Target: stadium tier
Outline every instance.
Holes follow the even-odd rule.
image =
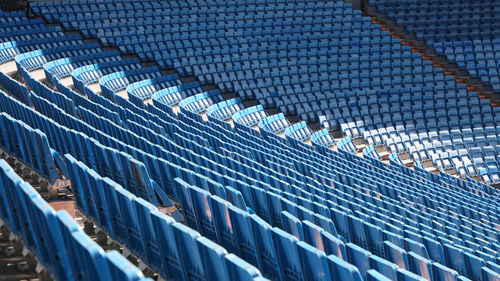
[[[344,1],[137,1],[81,0],[32,2],[31,10],[52,24],[26,17],[25,12],[0,12],[0,158],[0,204],[0,241],[23,245],[10,251],[33,258],[36,270],[50,280],[287,280],[500,281],[500,190],[487,184],[499,183],[500,111],[427,61]],[[62,211],[54,198],[63,196],[77,208]],[[307,126],[313,120],[324,125],[319,131]],[[300,121],[293,123],[286,117],[295,113]],[[277,115],[265,110],[272,105],[279,109]],[[236,97],[227,99],[227,91],[235,92]]]
[[[242,99],[256,99],[263,107],[275,106],[284,114],[296,114],[300,120],[308,122],[323,120],[329,129],[341,129],[344,135],[352,138],[363,137],[368,144],[387,146],[390,152],[407,152],[412,159],[421,162],[426,169],[431,165],[465,176],[481,178],[488,183],[497,183],[500,178],[497,155],[500,149],[498,145],[500,109],[492,108],[488,100],[480,100],[476,93],[468,92],[464,84],[457,84],[453,77],[449,76],[396,39],[344,1],[244,1],[232,1],[221,3],[206,1],[181,2],[171,1],[120,1],[116,2],[53,1],[34,3],[31,8],[51,22],[60,22],[64,27],[79,30],[84,36],[97,38],[106,46],[115,46],[125,53],[136,53],[141,60],[156,61],[161,68],[174,67],[181,75],[194,74],[201,83],[214,83],[222,92],[233,91]],[[148,98],[153,93],[149,90],[139,98]]]

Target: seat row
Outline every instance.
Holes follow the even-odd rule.
[[[88,236],[66,211],[55,211],[37,192],[32,186],[22,180],[3,158],[0,162],[0,221],[8,227],[12,233],[18,237],[44,267],[58,280],[151,280],[144,277],[141,271],[116,251],[106,252]]]
[[[78,207],[91,219],[106,231],[114,239],[127,246],[130,251],[142,259],[165,279],[182,280],[260,280],[256,277],[261,276],[259,270],[233,254],[229,254],[225,249],[188,227],[174,220],[171,216],[167,216],[144,199],[136,197],[119,185],[108,178],[102,178],[82,163],[75,160],[70,154],[64,155],[70,167],[70,177],[73,183],[72,188],[77,198]]]
[[[58,164],[63,166],[63,162],[59,160],[59,155],[48,146],[48,142],[44,133],[39,130],[34,130],[22,122],[18,122],[3,111],[0,115],[0,128],[2,132],[2,137],[0,140],[0,148],[6,153],[15,157],[34,170],[43,178],[48,179],[50,184],[54,184],[56,179],[60,178],[57,168],[55,159],[58,159]]]

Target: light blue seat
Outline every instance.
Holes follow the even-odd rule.
[[[408,258],[409,270],[427,279],[427,280],[432,279],[432,270],[431,261],[430,261],[423,257],[413,252],[408,252]]]
[[[233,254],[227,254],[225,258],[227,270],[230,280],[255,280],[255,278],[261,277],[259,270],[249,264],[242,259],[237,256]]]
[[[301,142],[307,140],[305,139],[309,139],[312,134],[312,132],[305,122],[300,122],[286,128],[285,132],[285,136],[296,140]]]
[[[304,275],[305,280],[331,280],[330,272],[328,266],[327,258],[324,252],[302,241],[297,243],[297,247],[302,266],[302,271]]]
[[[371,255],[370,258],[370,266],[375,270],[390,280],[397,281],[398,275],[398,265],[397,265],[386,260],[380,257],[375,255]],[[370,269],[368,272],[367,270],[367,275],[369,275]]]
[[[232,205],[228,207],[229,213],[235,236],[237,243],[238,252],[238,256],[242,257],[245,261],[255,266],[255,267],[259,267],[258,258],[257,260],[254,238],[249,220],[250,220],[248,213]]]
[[[327,259],[328,264],[332,278],[339,280],[364,280],[361,275],[357,267],[352,265],[341,259],[333,255],[329,255]]]
[[[300,260],[297,249],[297,239],[293,236],[277,228],[273,228],[272,231],[273,243],[274,243],[278,259],[280,271],[282,278],[288,280],[303,280],[303,272],[302,272]]]
[[[180,259],[182,263],[183,268],[184,279],[206,280],[204,269],[201,258],[196,241],[200,234],[184,225],[176,222],[172,226],[173,235],[176,240],[180,255]]]
[[[175,221],[173,218],[164,214],[157,210],[153,210],[151,214],[151,220],[155,231],[158,236],[158,243],[159,251],[163,259],[161,272],[165,278],[173,278],[179,280],[183,280],[184,278],[183,270],[178,247],[172,228]]]
[[[432,263],[433,274],[434,280],[454,280],[458,277],[458,273],[457,272],[442,265],[438,263]]]
[[[405,269],[409,269],[407,254],[405,250],[400,248],[392,243],[388,241],[384,241],[384,250],[387,256],[388,260],[396,264],[400,268]]]
[[[367,251],[362,248],[351,243],[347,243],[346,246],[347,257],[349,262],[357,267],[363,278],[366,278],[366,274],[367,272],[370,268],[370,258],[371,254]]]
[[[247,108],[240,111],[236,113],[232,116],[233,121],[237,124],[239,124],[243,125],[247,127],[252,127],[257,124],[263,119],[267,117],[266,113],[263,109],[262,105],[258,105],[256,106]]]
[[[275,249],[271,231],[272,227],[264,221],[258,216],[253,213],[250,217],[250,222],[255,240],[257,256],[259,257],[259,262],[262,274],[267,277],[271,279],[280,279],[281,275],[278,264],[277,253]]]
[[[281,214],[282,214],[281,219],[283,224],[283,228],[286,232],[291,234],[296,237],[299,241],[304,241],[304,233],[302,225],[302,222],[297,218],[286,211],[282,211]]]

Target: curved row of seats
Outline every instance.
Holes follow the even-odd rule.
[[[140,253],[152,231],[147,217],[134,214],[137,202],[159,200],[166,204],[172,199],[181,206],[182,216],[172,214],[178,220],[183,220],[191,229],[174,222],[166,226],[165,235],[173,235],[179,252],[170,259],[158,263],[176,268],[179,278],[209,280],[213,275],[252,279],[261,272],[264,277],[276,280],[320,280],[328,278],[382,280],[384,276],[393,280],[418,280],[426,277],[432,280],[493,280],[498,279],[500,206],[499,191],[474,181],[465,181],[397,165],[387,165],[373,158],[360,158],[347,151],[329,149],[332,143],[327,135],[311,134],[303,124],[292,126],[282,114],[267,116],[261,106],[244,109],[239,102],[238,111],[217,92],[181,93],[183,83],[173,90],[171,85],[159,86],[145,96],[134,95],[132,84],[157,79],[163,75],[155,68],[138,68],[131,71],[96,66],[90,57],[87,64],[71,72],[73,84],[56,83],[57,91],[44,86],[50,79],[32,76],[20,63],[17,67],[33,92],[18,99],[14,90],[0,94],[0,110],[44,132],[51,147],[61,155],[71,154],[66,162],[73,170],[64,171],[74,181],[79,208],[103,227],[112,223],[94,207],[103,202],[97,190],[85,189],[88,181],[108,177],[123,187],[107,190],[117,195],[110,197],[108,213],[118,214],[131,234],[117,237],[132,251]],[[155,261],[148,252],[141,256],[152,268]],[[233,125],[221,125],[228,116],[231,112]],[[114,236],[115,225],[107,229]],[[110,206],[117,202],[120,212]],[[155,251],[154,245],[148,245],[148,251]],[[227,273],[206,269],[219,268]],[[341,147],[351,145],[347,139]],[[115,64],[126,65],[126,59]]]
[[[0,148],[6,153],[13,156],[30,167],[43,178],[48,179],[50,184],[54,184],[59,177],[56,162],[56,160],[60,166],[62,164],[57,157],[58,157],[57,153],[51,150],[49,146],[45,135],[39,130],[33,130],[24,124],[19,122],[15,122],[9,115],[4,112],[0,113],[0,127],[3,133],[0,142]]]
[[[139,257],[167,280],[256,280],[257,277],[261,276],[259,270],[233,254],[229,254],[226,250],[200,234],[163,213],[154,206],[142,198],[138,198],[116,183],[107,178],[102,178],[82,163],[77,161],[71,155],[67,154],[66,159],[71,168],[70,177],[73,183],[72,188],[78,195],[77,201],[79,206],[89,218],[95,221],[114,239],[127,246],[129,250]]]
[[[61,22],[64,26],[82,31],[86,36],[99,38],[103,44],[117,46],[122,52],[135,52],[141,59],[157,61],[161,68],[173,67],[182,74],[194,74],[203,83],[215,83],[221,91],[234,90],[242,99],[255,98],[265,107],[276,105],[284,114],[298,114],[300,119],[307,122],[316,121],[321,113],[310,103],[325,98],[327,93],[336,93],[348,90],[435,86],[458,87],[455,82],[446,80],[443,72],[434,68],[429,61],[423,61],[420,55],[412,53],[410,48],[380,29],[348,4],[341,2],[305,1],[283,2],[249,1],[242,3],[235,1],[220,4],[215,1],[194,1],[185,3],[153,1],[120,1],[101,5],[90,2],[36,2],[30,7],[51,22]],[[274,14],[271,19],[266,16],[270,13]]]

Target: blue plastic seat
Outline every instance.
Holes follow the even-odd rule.
[[[158,235],[158,243],[159,251],[163,257],[162,268],[162,274],[167,278],[174,278],[180,280],[184,279],[183,269],[180,257],[178,246],[176,243],[176,238],[174,237],[173,226],[175,222],[173,218],[164,214],[157,210],[153,210],[151,213],[151,221],[156,234]]]
[[[298,254],[301,261],[302,267],[302,271],[304,275],[305,280],[331,280],[330,272],[327,263],[327,258],[324,252],[302,241],[297,243]]]
[[[180,255],[179,256],[182,263],[183,269],[184,278],[190,280],[188,279],[201,280],[206,280],[204,269],[201,258],[196,241],[200,234],[184,225],[179,223],[173,223],[172,226],[173,235],[175,238]]]
[[[105,256],[110,273],[110,276],[114,276],[111,278],[115,278],[121,280],[128,280],[132,281],[136,280],[140,280],[145,277],[143,277],[143,273],[129,261],[116,251],[110,251],[105,254]]]
[[[249,215],[245,212],[240,209],[233,206],[228,206],[229,214],[237,243],[238,252],[238,256],[242,257],[247,262],[257,267],[259,266],[258,260],[256,255],[256,251],[253,233],[251,228]]]
[[[255,240],[257,256],[259,257],[259,262],[262,273],[265,276],[272,279],[277,279],[281,278],[281,274],[279,270],[279,264],[276,251],[274,247],[274,244],[271,231],[272,227],[255,214],[251,214],[250,217],[250,222]]]
[[[372,254],[377,255],[384,256],[384,248],[383,244],[384,242],[382,230],[381,228],[375,225],[365,222],[364,223],[365,227],[365,231],[367,235],[368,241],[369,249]]]
[[[452,246],[448,244],[444,244],[443,247],[445,251],[445,255],[447,263],[451,268],[455,270],[461,275],[468,276],[468,274],[465,260],[464,256],[464,252],[460,249]]]
[[[73,256],[69,259],[75,262],[72,265],[72,274],[74,279],[89,280],[105,280],[111,278],[108,263],[102,249],[81,230],[71,232],[71,238],[68,247],[68,253]]]
[[[327,255],[333,255],[337,256],[337,257],[345,260],[347,257],[344,243],[338,238],[325,231],[321,231],[322,242],[324,246],[324,250]]]
[[[230,204],[226,201],[216,196],[212,196],[212,208],[218,233],[219,243],[229,252],[237,252],[237,243],[235,239],[234,229],[233,229],[229,214],[229,210]]]
[[[489,268],[485,267],[483,267],[481,268],[482,276],[482,280],[489,280],[487,281],[494,280],[498,280],[498,277],[499,273],[494,271]]]
[[[447,280],[454,280],[458,277],[458,273],[457,272],[442,265],[438,263],[432,263],[433,274],[434,280],[442,281]]]
[[[404,269],[399,269],[398,272],[398,280],[409,281],[419,281],[428,280],[411,272]]]
[[[277,255],[279,264],[280,272],[283,279],[288,280],[303,280],[304,277],[297,249],[297,239],[293,236],[277,228],[272,228],[272,235],[273,241]]]
[[[157,234],[154,230],[152,220],[151,213],[156,209],[154,205],[141,198],[138,198],[134,201],[135,205],[135,210],[137,214],[138,222],[141,226],[140,228],[141,234],[142,239],[148,242],[144,243],[146,262],[153,268],[158,271],[161,271],[162,265],[162,261]]]
[[[469,253],[465,252],[464,251],[465,262],[467,270],[467,277],[468,277],[473,280],[477,280],[481,279],[481,268],[486,264],[483,259],[477,257]]]
[[[214,215],[211,208],[211,200],[210,193],[194,186],[190,187],[190,194],[192,201],[193,206],[199,226],[200,234],[208,238],[213,241],[218,241],[217,231],[215,227]]]
[[[249,281],[261,276],[259,270],[249,264],[237,256],[233,254],[229,254],[225,256],[228,275],[230,280],[247,280]]]
[[[398,272],[398,267],[397,265],[386,260],[380,257],[375,255],[371,255],[370,258],[370,264],[371,268],[375,270],[390,280],[392,280],[397,281],[398,275],[397,270]],[[371,272],[369,270],[367,273]]]
[[[347,257],[349,262],[357,267],[363,278],[366,278],[366,273],[370,268],[370,261],[369,259],[371,254],[367,251],[360,247],[351,243],[347,243],[346,246]]]
[[[359,281],[364,280],[359,271],[357,267],[350,264],[334,255],[329,255],[327,259],[329,270],[333,279],[340,280],[357,280]]]
[[[409,269],[408,260],[407,254],[405,250],[400,248],[392,243],[388,241],[384,241],[384,251],[389,261],[390,261],[398,265],[399,268],[405,269]]]

